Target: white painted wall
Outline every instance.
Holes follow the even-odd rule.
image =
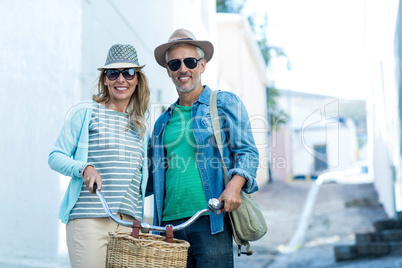
[[[328,169],[324,171],[331,171],[340,170],[348,168],[357,162],[357,137],[356,128],[352,120],[348,119],[345,125],[337,121],[330,123],[326,123],[321,122],[314,128],[307,128],[300,132],[296,132],[295,135],[297,138],[292,140],[293,148],[293,166],[292,173],[295,175],[318,174],[314,167],[315,159],[315,154],[314,150],[315,146],[325,145],[327,149],[325,157],[328,165]]]
[[[2,218],[0,222],[0,267],[13,267],[13,263],[18,263],[19,267],[45,267],[49,264],[65,264],[65,258],[58,255],[58,240],[59,226],[57,216],[59,204],[63,193],[59,183],[59,176],[49,169],[47,162],[48,155],[61,128],[66,111],[81,98],[80,82],[79,78],[81,61],[82,10],[81,1],[55,1],[51,0],[31,1],[15,0],[17,1],[1,1],[0,6],[0,78],[3,82],[2,92],[3,98],[0,115],[1,134],[0,153],[0,167],[2,171],[0,191],[0,199]]]
[[[375,186],[379,195],[379,200],[383,205],[388,216],[395,217],[395,210],[402,211],[402,181],[400,145],[400,123],[398,101],[401,96],[399,95],[397,82],[402,74],[396,72],[395,35],[401,35],[401,33],[396,31],[396,22],[400,1],[396,0],[387,0],[382,2],[370,1],[366,1],[365,10],[365,27],[367,30],[365,34],[365,59],[366,73],[368,78],[366,86],[368,94],[367,109],[369,146],[368,151],[369,158],[373,163],[374,170]]]

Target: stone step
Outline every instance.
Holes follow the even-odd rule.
[[[390,230],[385,230],[380,233],[380,237],[381,241],[402,241],[402,229],[392,229]]]
[[[402,229],[387,229],[389,230],[384,230],[376,232],[355,234],[356,244],[363,243],[373,242],[386,241],[402,241]]]
[[[386,242],[381,241],[379,242],[361,243],[356,245],[357,256],[360,257],[377,257],[387,255],[391,253],[391,249],[390,245]]]
[[[338,261],[342,261],[353,260],[358,258],[357,251],[357,249],[355,245],[336,245],[335,247],[334,245],[334,250],[335,260]]]
[[[392,254],[394,254],[394,253],[400,256],[402,256],[402,242],[390,242],[387,244],[389,244],[391,251]]]
[[[352,260],[360,258],[371,257],[378,257],[387,255],[391,253],[402,253],[402,242],[385,242],[379,241],[381,242],[373,242],[365,243],[361,242],[361,243],[354,245],[339,245],[334,247],[334,253],[336,261],[341,261]]]
[[[376,221],[373,225],[376,230],[379,231],[387,230],[392,229],[402,229],[402,220],[388,219],[386,220]]]
[[[357,233],[355,234],[355,238],[356,244],[365,243],[373,242],[378,241],[380,241],[380,236],[379,232],[371,232],[369,233]]]
[[[376,231],[377,232],[355,234],[355,238],[356,242],[355,245],[338,245],[334,247],[334,253],[336,261],[342,261],[351,260],[368,257],[377,257],[392,254],[402,255],[402,211],[397,211],[397,219],[391,219],[376,221],[373,225]]]

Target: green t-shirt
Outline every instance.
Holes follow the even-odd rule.
[[[197,147],[193,132],[193,127],[191,117],[191,107],[176,105],[171,119],[167,124],[164,135],[164,144],[168,161],[168,168],[166,172],[166,179],[165,188],[166,194],[164,202],[164,207],[162,219],[164,221],[179,219],[193,216],[198,211],[207,207],[207,203],[203,188],[201,179],[196,161]]]

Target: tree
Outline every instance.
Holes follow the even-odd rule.
[[[281,127],[287,124],[289,118],[288,114],[284,111],[277,107],[276,98],[280,95],[278,91],[275,87],[268,87],[266,88],[267,92],[268,116],[271,132],[279,130]]]
[[[241,13],[243,9],[246,2],[246,0],[217,0],[216,3],[216,11],[219,13]]]

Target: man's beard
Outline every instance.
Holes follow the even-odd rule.
[[[200,67],[202,66],[199,66],[198,71],[198,77],[196,81],[195,80],[193,84],[192,84],[190,88],[186,89],[181,88],[180,85],[173,80],[173,84],[174,83],[177,90],[183,93],[187,93],[190,92],[195,89],[195,88],[198,84],[200,82],[201,78]]]

